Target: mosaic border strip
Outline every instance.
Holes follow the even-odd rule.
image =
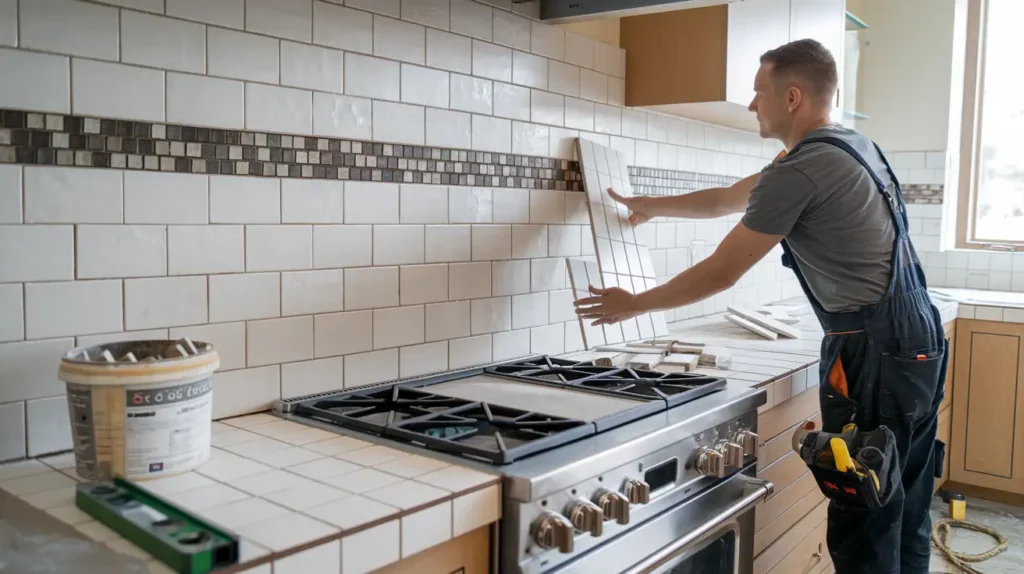
[[[903,194],[905,203],[910,204],[942,204],[944,200],[944,184],[901,184],[901,190]]]
[[[701,190],[713,187],[723,187],[731,185],[740,179],[736,177],[676,170],[628,166],[629,181],[636,195],[674,195]]]
[[[214,128],[185,125],[0,109],[0,163],[89,167],[187,173],[414,183],[575,191],[583,191],[578,162],[544,157],[462,150],[429,146],[391,144],[345,139]]]

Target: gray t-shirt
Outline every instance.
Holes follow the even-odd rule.
[[[766,167],[750,195],[748,206],[742,221],[748,228],[761,233],[785,236],[812,293],[827,312],[842,312],[878,302],[888,288],[894,232],[893,222],[886,202],[867,171],[848,153],[831,144],[815,143],[798,148],[796,152]],[[829,136],[843,139],[862,155],[887,186],[892,183],[871,139],[835,123],[812,131],[807,138]]]

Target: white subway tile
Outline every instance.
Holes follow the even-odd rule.
[[[245,83],[245,117],[246,129],[271,131],[300,134],[308,134],[312,129],[312,94],[305,90],[251,83]]]
[[[619,135],[622,130],[622,116],[621,108],[599,104],[595,104],[594,114],[594,129],[598,132]],[[682,148],[679,153],[682,154]]]
[[[398,18],[405,8],[400,0],[346,0],[345,4],[356,8]]]
[[[377,267],[371,268],[345,269],[345,310],[358,310],[397,306],[399,302],[399,267]]]
[[[420,305],[399,307],[385,309],[377,309],[373,311],[374,321],[373,327],[374,349],[379,349],[423,343],[425,330],[424,306]]]
[[[124,281],[125,328],[130,330],[200,324],[207,322],[207,281],[205,276],[177,277],[141,279],[129,279]]]
[[[172,122],[236,129],[244,129],[244,84],[239,81],[169,72],[167,76],[167,121]]]
[[[406,224],[448,223],[448,190],[447,186],[408,184],[401,184],[400,189],[400,222]]]
[[[642,111],[627,109],[623,109],[621,114],[622,116],[622,135],[632,138],[643,139],[647,139],[647,114]]]
[[[2,0],[0,3],[0,46],[17,46],[18,40],[18,0]],[[0,460],[4,460],[10,458],[18,458],[11,456],[4,456],[3,448],[0,448]]]
[[[426,64],[431,67],[469,74],[472,66],[471,49],[471,40],[465,37],[427,28],[426,34]]]
[[[450,18],[449,0],[401,0],[400,14],[402,19],[432,27],[447,30],[449,26]],[[392,4],[398,5],[398,0],[392,0]],[[389,14],[398,18],[397,13]]]
[[[547,155],[549,148],[549,127],[541,125],[515,121],[512,125],[512,152],[518,154],[541,156]]]
[[[493,82],[489,80],[456,74],[452,74],[450,84],[450,101],[452,109],[461,110],[490,115],[492,110],[493,92]]]
[[[312,360],[285,364],[281,365],[281,397],[285,399],[332,391],[343,388],[344,370],[344,357],[331,357],[329,358]]]
[[[530,344],[531,338],[529,329],[521,329],[523,330],[507,331],[493,334],[493,360],[497,361],[526,356],[530,354]]]
[[[491,262],[480,262],[478,263],[454,263],[449,265],[449,300],[455,300],[491,297]]]
[[[167,15],[226,27],[240,29],[244,28],[244,0],[165,0]]]
[[[27,401],[25,405],[28,457],[34,457],[46,454],[66,451],[73,448],[67,400],[66,396],[54,397]]]
[[[578,256],[581,255],[581,235],[579,226],[573,225],[551,225],[549,228],[549,256],[554,257]]]
[[[565,60],[565,32],[561,28],[540,22],[532,22],[532,33],[531,52],[556,60]]]
[[[580,98],[602,103],[608,102],[608,76],[585,68],[580,70]]]
[[[266,367],[237,370],[218,374],[213,380],[213,419],[219,419],[268,410],[274,400],[281,399],[280,368],[276,365]]]
[[[379,101],[373,101],[373,139],[377,141],[392,142],[417,145],[423,145],[425,140],[425,109],[420,106]]]
[[[121,13],[121,62],[128,64],[137,64],[157,68],[202,74],[206,73],[206,26],[171,18],[126,10]]]
[[[424,255],[424,230],[422,225],[375,225],[374,230],[374,259],[373,264],[378,266],[385,265],[401,265],[419,263],[423,263]]]
[[[283,318],[249,321],[246,325],[247,355],[247,365],[253,367],[313,358],[314,347],[313,316]]]
[[[575,140],[580,136],[580,132],[576,130],[568,130],[556,127],[550,127],[550,149],[549,154],[553,157],[561,159],[576,160],[576,149]]]
[[[122,219],[121,196],[121,173],[113,170],[96,170],[69,168],[26,166],[24,175],[25,223],[120,223]],[[16,168],[8,167],[14,175]]]
[[[611,75],[616,73],[619,65],[618,60],[619,56],[617,47],[601,42],[595,42],[595,51],[594,68],[600,72]]]
[[[209,187],[210,201],[210,223],[281,223],[281,180],[256,178],[241,176],[215,176],[210,177]]]
[[[307,1],[289,2],[281,2],[277,0],[246,0],[245,10],[246,30],[277,37],[305,42],[311,42],[312,18],[312,3]]]
[[[224,371],[244,368],[246,361],[246,331],[244,322],[225,323],[169,328],[168,338],[176,340],[187,336],[194,342],[203,342],[212,344],[217,351],[220,362],[219,371]]]
[[[564,322],[573,326],[573,330],[579,331],[579,326],[575,312],[573,293],[571,289],[556,291],[549,292],[549,321],[554,322]]]
[[[531,329],[531,353],[557,355],[564,353],[564,323],[558,323],[556,324],[537,327]]]
[[[23,191],[22,184],[22,166],[0,166],[0,224],[15,224],[22,223],[24,210],[22,202]]]
[[[590,226],[589,211],[586,196],[582,193],[565,193],[565,219],[566,223],[586,226]],[[588,231],[584,229],[584,234]]]
[[[119,30],[119,12],[116,8],[69,0],[19,1],[20,47],[31,49],[99,59],[118,60]]]
[[[565,192],[554,190],[530,190],[530,203],[531,223],[564,223],[565,219],[565,207],[564,196]]]
[[[373,346],[372,334],[373,320],[373,311],[364,311],[327,314],[315,316],[315,357],[324,357],[348,354],[372,350]]]
[[[549,259],[535,259],[531,260],[531,291],[536,292],[563,289],[566,287],[566,277],[565,262],[564,258],[553,258]]]
[[[354,387],[392,380],[398,378],[398,349],[388,349],[384,350],[346,356],[344,380],[346,388]],[[358,552],[349,551],[348,555],[343,552],[343,562],[349,564],[356,559],[352,556]]]
[[[529,223],[529,189],[495,188],[492,190],[493,218],[493,223]]]
[[[76,249],[77,259],[76,266],[78,279],[160,276],[167,274],[167,243],[166,228],[162,226],[120,225],[78,225],[77,230]]]
[[[66,392],[64,384],[57,377],[61,356],[74,347],[74,338],[53,339],[0,344],[0,378],[4,383],[1,396],[3,401],[10,402],[61,395]]]
[[[280,49],[281,67],[281,84],[328,92],[341,93],[343,89],[344,53],[337,50],[282,40]]]
[[[120,331],[122,327],[122,300],[121,281],[117,280],[102,281],[82,281],[27,284],[25,288],[25,316],[26,338],[37,339],[71,335],[79,335]]]
[[[347,182],[345,192],[345,217],[346,223],[365,224],[375,223],[380,224],[399,223],[399,184],[368,182]]]
[[[515,259],[529,259],[547,256],[548,248],[548,227],[544,225],[514,225],[512,231],[512,257]]]
[[[314,230],[314,268],[336,268],[369,266],[372,262],[372,225],[315,225]]]
[[[580,94],[580,70],[578,67],[555,61],[549,61],[549,70],[548,89],[554,92],[569,96],[578,97]]]
[[[408,64],[401,64],[401,100],[406,103],[425,105],[443,108],[447,108],[449,103],[449,74],[445,72]]]
[[[425,228],[425,263],[469,261],[471,256],[471,227],[467,225],[430,225]]]
[[[536,90],[532,90],[531,106],[531,121],[559,126],[563,126],[565,119],[565,100],[564,96]]]
[[[512,49],[477,40],[473,40],[473,75],[506,82],[512,81]]]
[[[336,312],[344,309],[344,271],[340,269],[292,272],[285,272],[281,274],[281,304],[282,316]]]
[[[492,265],[492,282],[493,286],[492,291],[493,295],[498,296],[524,294],[530,292],[530,260],[514,260],[512,261],[495,261]]]
[[[400,348],[400,377],[404,378],[442,372],[448,369],[448,345],[447,341],[436,342]]]
[[[516,50],[513,53],[513,83],[543,90],[548,88],[548,60],[542,57]]]
[[[72,61],[72,79],[73,113],[80,115],[91,115],[149,121],[164,121],[165,96],[164,71],[76,58]],[[118,90],[111,90],[109,86],[117,86]]]
[[[211,226],[201,225],[168,226],[168,275],[181,275],[244,272],[244,246],[243,227],[222,225]]]
[[[549,307],[548,293],[541,292],[529,294],[516,295],[512,296],[512,329],[518,329],[541,326],[547,324]]]
[[[591,39],[571,32],[566,32],[565,37],[565,61],[571,64],[585,68],[594,68],[595,41]]]
[[[425,306],[425,340],[429,342],[465,337],[470,334],[470,301],[459,301],[458,302],[440,303]]]
[[[492,359],[491,334],[477,336],[449,341],[449,368],[455,369],[489,363]]]
[[[528,121],[530,117],[530,88],[499,82],[494,82],[493,111],[494,115],[519,120]]]
[[[246,271],[250,272],[284,270],[312,269],[312,227],[307,225],[248,225],[246,229]]]
[[[18,341],[24,339],[24,313],[23,290],[21,283],[0,285],[0,317],[4,317],[4,321],[0,321],[0,342]],[[445,299],[447,299],[447,287],[445,287]]]
[[[431,108],[426,108],[426,145],[433,146],[467,149],[471,148],[471,115],[467,113]]]
[[[425,28],[420,25],[381,16],[373,16],[373,53],[378,56],[421,65],[425,64]]]
[[[472,261],[479,261],[506,260],[511,259],[511,225],[472,225]]]
[[[492,41],[492,8],[478,3],[472,0],[451,0],[451,31],[483,40]]]
[[[400,97],[400,63],[357,54],[348,53],[346,57],[345,66],[345,92],[350,95],[362,96],[371,98],[398,101]]]
[[[448,218],[451,223],[489,223],[492,219],[492,189],[488,188],[468,187],[460,186],[449,188],[449,214]]]
[[[0,462],[22,458],[26,456],[26,446],[27,440],[26,433],[25,406],[23,401],[0,404]],[[0,11],[0,16],[6,18],[10,16]],[[447,347],[444,351],[445,357],[445,364],[447,364]],[[11,37],[12,41],[16,40],[16,34]],[[16,10],[14,20],[16,31]],[[16,2],[12,4],[16,8]]]
[[[504,153],[511,153],[511,120],[474,114],[472,118],[472,147],[477,150]]]
[[[531,31],[530,20],[500,9],[493,12],[493,30],[495,43],[526,51],[530,50]]]
[[[0,106],[61,113],[67,113],[71,110],[70,103],[69,71],[70,63],[67,57],[35,53],[11,49],[0,49],[0,77],[15,78],[19,80],[0,82]]]
[[[926,168],[936,170],[941,170],[945,168],[946,154],[944,151],[930,151],[926,152],[925,165]]]
[[[589,131],[594,131],[595,109],[594,103],[570,97],[565,97],[565,123],[566,127]],[[675,158],[674,152],[672,157]]]
[[[487,299],[479,299],[471,301],[471,333],[475,335],[511,330],[511,297],[496,297]]]
[[[433,265],[424,265],[404,266],[400,267],[400,282],[399,289],[402,305],[414,305],[426,303],[442,302],[448,300],[448,266],[443,264],[435,264]]]
[[[65,225],[0,225],[0,283],[7,282],[69,280],[74,278],[74,248],[73,227]]]
[[[164,328],[155,329],[124,331],[95,335],[76,336],[76,346],[85,347],[109,343],[153,339],[168,339],[168,329]]]
[[[361,98],[314,92],[313,97],[313,129],[315,134],[328,136],[370,140],[372,136],[372,115],[371,100]]]
[[[286,178],[281,180],[281,223],[343,223],[344,205],[344,188],[341,182]]]
[[[279,40],[259,35],[211,27],[208,31],[208,68],[211,75],[276,84],[279,79]]]

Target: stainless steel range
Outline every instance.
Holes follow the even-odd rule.
[[[280,416],[321,427],[370,434],[429,455],[503,475],[503,514],[500,527],[500,571],[504,573],[577,572],[586,574],[621,572],[744,574],[752,572],[753,507],[772,492],[772,484],[754,479],[758,443],[756,408],[765,402],[764,391],[728,388],[724,379],[688,373],[669,374],[538,356],[506,363],[277,402],[274,409]]]

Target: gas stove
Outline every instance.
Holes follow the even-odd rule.
[[[707,514],[741,525],[725,553],[731,566],[721,573],[748,572],[752,564],[752,506],[772,489],[770,484],[756,484],[753,478],[758,446],[756,408],[765,402],[764,391],[728,386],[723,378],[691,373],[664,373],[541,356],[487,366],[280,401],[273,408],[278,415],[300,422],[371,440],[502,476],[501,572],[655,572],[661,569],[638,569],[640,563],[650,562],[668,547],[708,528]],[[687,565],[718,574],[710,561]],[[707,555],[688,547],[685,561]],[[708,542],[705,535],[692,544]]]

